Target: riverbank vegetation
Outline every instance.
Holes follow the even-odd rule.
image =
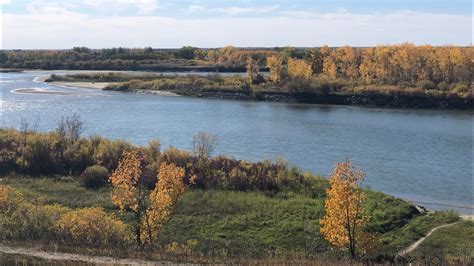
[[[362,216],[353,216],[358,226],[356,231],[370,234],[374,248],[358,254],[357,259],[363,262],[380,262],[395,261],[396,254],[435,226],[460,219],[454,212],[422,213],[405,201],[368,189],[353,190],[350,182],[341,190],[336,190],[336,183],[310,173],[304,173],[282,161],[251,162],[210,154],[216,138],[203,132],[193,139],[193,152],[171,148],[162,150],[157,139],[142,148],[120,140],[108,140],[97,136],[81,137],[83,122],[76,116],[60,120],[56,131],[45,133],[34,132],[24,125],[21,130],[0,129],[0,167],[2,171],[0,185],[0,238],[3,243],[14,245],[25,242],[36,243],[50,250],[129,257],[144,259],[203,262],[243,262],[255,259],[268,259],[284,262],[307,261],[349,261],[348,253],[331,244],[334,228],[327,223],[340,213],[331,201],[330,197],[355,192],[348,206],[356,207]],[[466,253],[456,253],[450,259],[457,262],[470,255]],[[340,166],[333,174],[335,179],[343,181],[337,173],[350,173]],[[424,257],[412,256],[410,261],[423,261]],[[95,179],[99,180],[93,186],[85,185]],[[142,216],[137,220],[138,211]]]
[[[80,81],[103,82],[120,82],[109,86],[108,90],[145,92],[154,90],[174,92],[181,95],[213,98],[282,101],[313,103],[344,104],[405,107],[449,108],[472,109],[472,78],[473,68],[472,47],[434,46],[416,46],[409,44],[356,48],[347,46],[336,48],[327,47],[302,49],[290,48],[256,50],[228,47],[217,49],[199,50],[200,59],[217,66],[228,66],[246,71],[246,75],[223,76],[218,74],[203,76],[190,75],[186,76],[155,75],[97,74],[91,75],[83,74],[64,77],[51,77],[48,81]]]

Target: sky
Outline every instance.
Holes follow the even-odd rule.
[[[274,47],[279,46],[312,47],[325,45],[334,46],[350,45],[355,46],[371,46],[383,44],[397,44],[407,42],[418,44],[445,45],[471,45],[473,32],[472,16],[473,12],[471,0],[348,0],[257,0],[178,0],[174,1],[154,0],[1,0],[1,49],[64,49],[80,46],[93,48],[128,47],[178,48],[187,45],[199,47],[219,47],[230,45],[241,47]]]

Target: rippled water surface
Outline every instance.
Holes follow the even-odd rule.
[[[472,212],[473,202],[473,112],[433,110],[401,110],[354,107],[230,101],[115,93],[96,90],[56,87],[34,81],[37,76],[48,75],[52,72],[2,73],[1,84],[1,125],[5,127],[17,127],[21,118],[27,118],[32,124],[38,121],[38,130],[52,130],[62,116],[78,113],[86,122],[86,134],[96,134],[115,139],[126,139],[138,144],[145,144],[150,138],[159,138],[165,146],[172,145],[176,147],[189,149],[193,135],[200,131],[210,132],[218,135],[219,140],[216,152],[250,160],[273,159],[280,156],[302,169],[327,176],[336,162],[349,158],[367,173],[365,184],[374,189],[415,201],[445,204],[427,206],[444,209],[448,205],[471,207],[457,209],[466,213]],[[25,88],[50,91],[60,91],[61,94],[42,94],[20,93]]]

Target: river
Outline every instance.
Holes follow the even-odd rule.
[[[125,139],[137,144],[146,144],[150,138],[159,138],[164,147],[171,145],[179,148],[190,149],[192,137],[201,130],[218,135],[218,143],[215,153],[231,155],[237,158],[253,160],[283,158],[301,169],[328,176],[336,162],[350,159],[366,173],[364,185],[373,189],[416,202],[422,202],[428,207],[438,209],[453,208],[464,213],[473,214],[473,113],[469,111],[387,109],[345,106],[312,105],[262,102],[249,102],[117,93],[88,89],[56,87],[37,81],[36,77],[62,72],[35,71],[20,73],[1,73],[1,109],[0,118],[2,127],[18,127],[23,117],[42,131],[52,130],[62,116],[78,113],[86,123],[85,135],[97,134],[112,139]],[[61,91],[64,95],[19,93],[15,89],[34,88],[46,91]]]

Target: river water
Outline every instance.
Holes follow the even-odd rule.
[[[21,119],[26,119],[42,131],[52,130],[61,117],[77,113],[86,121],[85,135],[96,134],[113,139],[125,139],[137,144],[146,144],[150,138],[159,138],[164,147],[171,145],[179,148],[190,149],[192,136],[201,130],[218,135],[218,143],[215,153],[231,155],[237,158],[253,160],[283,158],[301,169],[328,176],[336,162],[350,159],[366,173],[365,186],[396,196],[423,203],[429,207],[437,209],[453,208],[464,213],[473,213],[473,113],[464,111],[434,110],[407,110],[358,107],[257,102],[249,102],[117,93],[87,89],[55,87],[36,81],[36,77],[49,75],[53,72],[38,71],[19,73],[3,73],[1,79],[1,127],[18,127]],[[66,95],[18,93],[15,89],[34,88],[46,91],[61,91]]]

